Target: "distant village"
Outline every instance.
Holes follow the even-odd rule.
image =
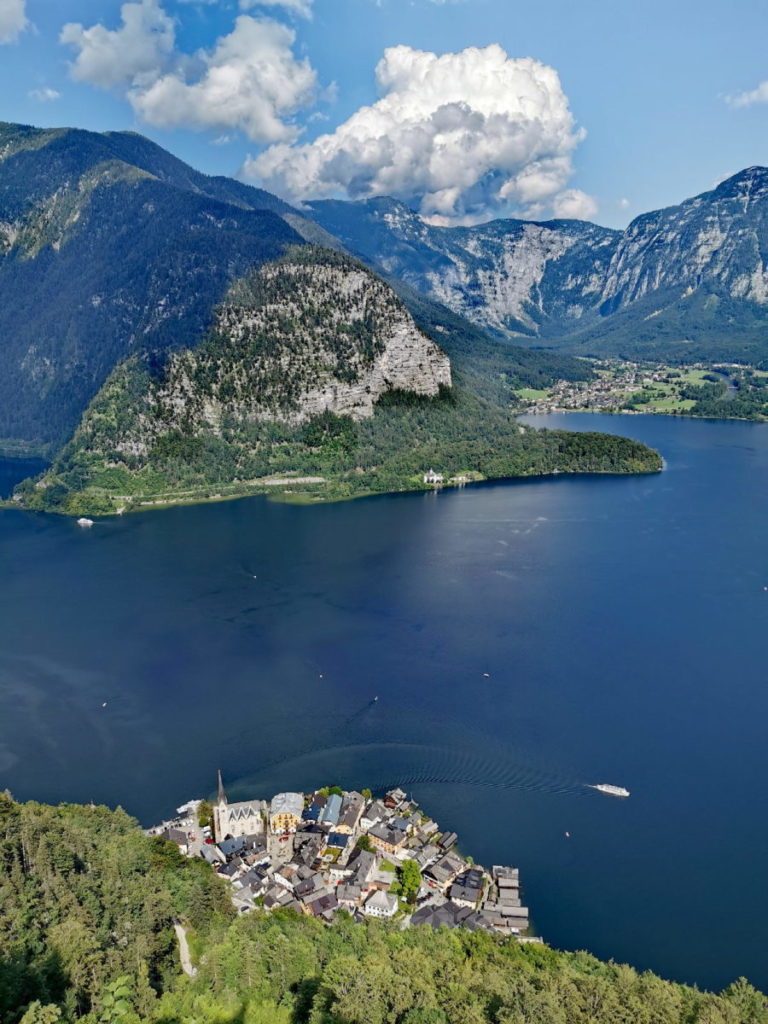
[[[177,809],[177,817],[146,831],[175,844],[183,856],[204,859],[232,885],[232,902],[239,912],[285,908],[329,922],[342,910],[359,920],[367,918],[396,919],[403,924],[491,931],[532,943],[542,941],[528,935],[529,911],[521,902],[518,868],[495,865],[489,871],[458,852],[456,833],[442,830],[400,789],[394,789],[378,800],[368,791],[358,792],[332,787],[306,795],[298,792],[279,793],[269,801],[229,802],[219,772],[217,800],[212,806],[196,799]]]

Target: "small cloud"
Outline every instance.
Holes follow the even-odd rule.
[[[248,10],[254,7],[279,7],[283,8],[289,12],[307,18],[311,18],[312,14],[312,6],[313,0],[239,0],[239,5],[241,10]]]
[[[731,107],[740,108],[762,103],[768,103],[768,79],[758,84],[756,88],[731,95],[725,97],[726,101]]]
[[[627,209],[631,206],[631,201],[627,198],[620,198],[617,202],[619,206],[622,210]]]
[[[597,214],[598,206],[594,198],[581,190],[577,189],[567,189],[555,196],[552,202],[553,211],[557,218],[584,220],[589,220]]]
[[[77,52],[69,71],[72,78],[103,88],[110,88],[132,83],[140,78],[155,78],[171,59],[175,40],[174,21],[166,14],[158,0],[141,0],[124,4],[121,9],[121,26],[113,31],[98,23],[86,29],[81,23],[66,23],[60,33],[60,42]]]
[[[49,87],[43,87],[30,90],[27,97],[42,103],[57,100],[61,95],[59,91]]]
[[[0,0],[0,44],[14,43],[28,25],[26,14],[26,0]]]

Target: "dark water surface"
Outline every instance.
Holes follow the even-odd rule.
[[[768,745],[768,425],[640,417],[576,416],[539,418],[536,422],[629,433],[660,448],[668,463],[663,475],[641,478],[565,478],[307,508],[251,500],[129,516],[81,530],[72,521],[17,512],[0,512],[0,784],[24,799],[118,802],[149,824],[187,798],[212,791],[216,767],[222,766],[233,794],[268,796],[278,789],[339,783],[356,786],[402,784],[461,838],[463,850],[483,863],[518,863],[537,927],[549,942],[653,968],[666,976],[719,988],[741,973],[768,987]],[[621,802],[584,787],[599,781],[628,786],[633,796]]]
[[[35,476],[43,471],[47,465],[45,461],[35,458],[4,458],[0,455],[0,498],[6,498],[10,497],[16,484],[29,477]]]

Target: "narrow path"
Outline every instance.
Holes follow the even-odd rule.
[[[194,978],[197,973],[197,968],[192,964],[186,934],[186,930],[180,923],[175,923],[174,927],[179,943],[179,948],[180,960],[183,972],[188,976]]]

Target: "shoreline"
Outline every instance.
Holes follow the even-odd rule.
[[[516,414],[520,416],[538,416],[577,414],[585,414],[605,416],[618,415],[633,417],[638,416],[661,416],[674,419],[686,419],[726,423],[730,422],[741,423],[768,423],[768,417],[753,418],[733,416],[706,416],[694,414],[689,411],[642,409],[608,408],[563,408],[559,407],[545,410],[534,407],[529,410],[523,410]]]
[[[421,809],[418,803],[397,786],[376,797],[369,789],[346,791],[335,785],[308,793],[284,792],[265,800],[228,801],[220,771],[216,800],[191,799],[177,809],[177,816],[144,830],[144,835],[174,844],[183,858],[206,861],[215,873],[229,882],[233,907],[241,914],[253,911],[292,910],[330,925],[338,912],[345,912],[357,921],[376,919],[400,921],[401,927],[418,926],[482,931],[526,943],[542,943],[541,937],[531,934],[530,912],[521,899],[519,868],[494,864],[489,870],[460,854],[458,834],[443,829]]]
[[[448,481],[435,485],[415,485],[394,490],[363,490],[349,494],[333,494],[323,495],[319,492],[303,491],[276,491],[268,486],[222,494],[166,498],[160,497],[128,504],[120,509],[107,512],[97,511],[85,503],[74,512],[33,508],[12,498],[0,499],[0,511],[14,511],[47,514],[73,520],[84,515],[101,520],[180,507],[189,507],[262,497],[272,503],[302,506],[328,505],[374,497],[437,493],[443,490],[457,490],[492,483],[528,482],[563,477],[582,477],[589,476],[612,477],[648,476],[663,472],[665,468],[664,458],[658,451],[659,464],[656,468],[625,470],[552,470],[548,472],[519,474],[512,476],[487,477],[480,474],[474,479],[461,482]],[[551,413],[526,413],[527,416],[546,415]]]

